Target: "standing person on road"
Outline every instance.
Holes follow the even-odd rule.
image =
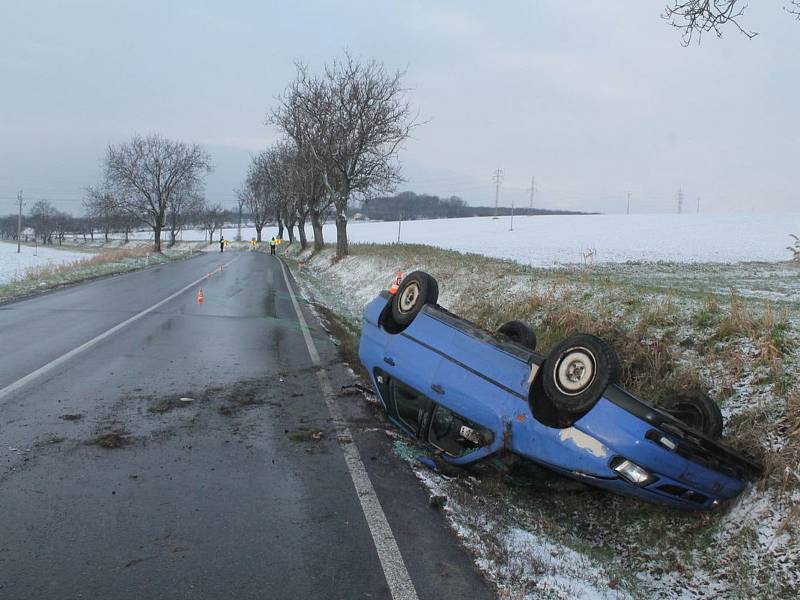
[[[271,255],[275,255],[276,245],[276,241],[274,236],[273,236],[270,241],[270,253]]]
[[[225,241],[222,235],[221,234],[219,243],[220,245],[220,251],[221,253],[224,252]]]

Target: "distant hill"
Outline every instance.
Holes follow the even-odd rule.
[[[378,197],[365,200],[360,207],[350,209],[351,216],[359,215],[367,219],[388,221],[448,218],[491,216],[495,215],[495,208],[491,206],[470,206],[462,199],[456,196],[442,198],[434,195],[422,194],[407,191],[392,196]],[[518,207],[514,209],[514,215],[569,215],[594,214],[581,212]],[[511,207],[499,207],[496,214],[500,216],[511,215]]]

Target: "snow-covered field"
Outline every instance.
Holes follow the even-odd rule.
[[[583,262],[585,254],[594,250],[594,262],[659,261],[690,262],[786,261],[791,256],[785,248],[791,240],[788,235],[800,229],[800,215],[660,215],[643,215],[530,216],[514,218],[514,231],[509,231],[509,218],[482,218],[403,222],[400,228],[401,242],[426,244],[464,252],[473,252],[537,266]],[[397,240],[397,223],[351,223],[348,228],[350,239],[355,242],[391,242]]]
[[[17,254],[17,247],[15,243],[0,242],[0,285],[22,278],[28,270],[33,268],[70,263],[91,258],[93,254],[40,247],[38,249],[22,245],[20,254]]]
[[[616,263],[632,261],[709,262],[782,261],[792,257],[786,247],[791,241],[789,233],[800,234],[800,213],[780,214],[712,214],[702,215],[682,214],[551,216],[514,217],[514,231],[510,231],[510,218],[472,218],[407,221],[400,224],[400,242],[425,244],[458,251],[478,253],[497,258],[510,259],[537,267],[586,262],[588,253],[595,252],[592,261],[596,263]],[[348,238],[354,243],[392,243],[398,240],[398,222],[351,222],[348,226]],[[185,231],[183,240],[200,240],[206,238],[203,231]],[[335,225],[330,223],[323,227],[327,242],[335,241]],[[242,235],[245,240],[255,237],[254,228],[243,228]],[[277,234],[277,228],[267,227],[263,232],[266,239]],[[237,232],[234,228],[223,231],[226,238],[233,239]]]

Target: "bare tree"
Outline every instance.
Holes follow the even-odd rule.
[[[270,171],[272,158],[270,149],[260,153],[252,159],[244,185],[237,195],[250,210],[256,231],[256,242],[262,242],[262,230],[267,223],[275,214],[275,206],[276,198],[274,194],[274,181]]]
[[[104,236],[105,242],[109,242],[109,234],[113,226],[115,217],[119,215],[119,210],[117,207],[117,203],[109,189],[103,186],[90,186],[86,188],[86,196],[82,203],[84,209],[94,228],[98,228],[103,232]]]
[[[202,226],[209,234],[209,243],[213,243],[213,236],[216,230],[221,230],[225,222],[225,212],[221,204],[218,203],[211,205],[206,202],[202,209],[200,219]]]
[[[204,202],[204,198],[194,189],[185,189],[171,195],[169,200],[166,218],[167,227],[170,234],[170,238],[169,247],[174,246],[177,240],[177,236],[184,228],[188,224],[194,222],[199,222]]]
[[[243,197],[235,190],[236,195],[237,199],[238,215],[237,230],[236,241],[242,241],[241,236],[242,222],[242,218],[243,208],[245,204]]]
[[[402,180],[396,159],[399,149],[416,123],[402,85],[403,71],[387,72],[383,65],[374,59],[362,64],[346,53],[344,59],[325,66],[322,75],[311,75],[303,64],[298,63],[296,77],[279,100],[279,105],[268,118],[297,143],[318,165],[325,190],[336,211],[337,243],[337,258],[348,254],[347,227],[347,209],[353,199],[382,191],[390,191]]]
[[[53,221],[53,230],[60,246],[62,245],[67,233],[71,228],[73,224],[73,219],[71,215],[61,211],[56,210]]]
[[[286,223],[290,241],[294,242],[294,228],[297,227],[298,237],[302,248],[306,249],[308,245],[305,227],[309,217],[311,206],[317,203],[316,195],[322,190],[314,190],[314,183],[321,184],[320,178],[315,182],[314,164],[310,165],[304,162],[296,144],[291,141],[280,141],[271,149],[269,174],[276,197],[276,208]]]
[[[197,199],[201,194],[206,174],[211,171],[210,156],[196,144],[188,144],[167,139],[159,135],[140,136],[136,135],[128,142],[108,147],[105,163],[106,180],[113,189],[118,208],[128,214],[136,217],[153,230],[155,251],[161,252],[161,234],[167,223],[168,213],[176,218],[170,223],[171,232],[177,231],[173,226],[181,221],[180,212],[190,205],[189,199]],[[172,238],[174,244],[174,232]]]
[[[695,37],[699,44],[703,34],[711,32],[718,37],[722,37],[723,31],[728,26],[733,27],[750,39],[759,34],[743,26],[741,20],[747,7],[745,0],[670,0],[662,16],[674,27],[682,31],[682,44],[687,47]],[[789,4],[785,6],[785,10],[790,14],[800,18],[800,0],[790,0]]]
[[[38,200],[32,206],[30,212],[30,221],[37,237],[41,238],[42,244],[45,245],[51,243],[53,234],[56,228],[56,220],[59,213],[48,200]]]

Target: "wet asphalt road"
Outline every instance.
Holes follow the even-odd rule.
[[[390,592],[318,383],[276,258],[254,253],[210,253],[194,259],[77,286],[0,307],[0,390],[213,271],[212,276],[0,400],[0,598],[390,598]],[[336,400],[347,420],[419,598],[489,598],[492,594],[408,467],[393,453],[379,412],[359,395],[340,393]],[[336,392],[354,381],[313,314],[302,308]],[[204,302],[198,305],[196,288],[203,286]],[[218,265],[233,260],[221,273]]]

